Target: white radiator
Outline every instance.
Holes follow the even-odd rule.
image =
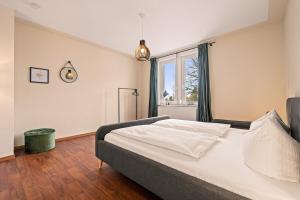
[[[158,106],[158,116],[167,115],[174,119],[192,120],[196,120],[196,109],[198,109],[194,106],[181,106],[170,105],[168,106]]]

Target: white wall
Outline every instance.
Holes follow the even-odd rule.
[[[216,38],[214,46],[209,48],[210,73],[213,117],[217,118],[241,120],[253,120],[274,108],[285,118],[285,86],[283,51],[283,28],[282,23],[271,23],[269,24],[263,24],[227,34]],[[143,96],[143,117],[146,117],[148,106],[149,80],[149,63],[143,67],[142,75],[144,76],[142,85],[143,91],[147,96]],[[170,114],[182,112],[183,108],[179,109],[175,108],[171,108]],[[194,112],[186,112],[186,119],[194,118]],[[163,114],[167,114],[165,109]]]
[[[14,14],[13,10],[0,6],[0,158],[2,157],[9,156],[14,154],[13,149],[14,123]]]
[[[287,96],[290,97],[300,96],[300,77],[299,79],[300,71],[300,0],[289,0],[287,8],[286,13],[284,24],[284,32],[285,54],[285,59],[287,79]]]
[[[138,88],[138,74],[139,66],[134,58],[81,40],[22,21],[16,20],[15,45],[15,145],[23,145],[23,132],[30,129],[45,127],[50,127],[56,129],[56,136],[57,138],[95,131],[103,124],[117,122],[117,87],[125,87]],[[50,69],[50,84],[38,84],[29,82],[29,67],[31,66],[46,68]],[[74,83],[68,84],[59,79],[59,71],[68,59],[70,59],[78,72],[78,80]]]

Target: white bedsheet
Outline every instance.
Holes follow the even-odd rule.
[[[243,161],[242,148],[242,138],[245,131],[237,129],[230,129],[226,135],[206,153],[199,159],[192,158],[183,154],[128,138],[123,137],[114,133],[110,133],[105,136],[105,141],[106,141],[143,156],[161,163],[190,175],[201,179],[218,186],[251,199],[282,200],[300,200],[300,183],[295,183],[276,180],[259,174],[253,171],[246,166]]]
[[[163,127],[151,125],[143,125],[141,126],[135,126],[113,130],[112,132],[120,136],[135,140],[152,145],[178,152],[194,158],[198,158],[211,147],[216,142],[218,137],[212,134],[208,133],[198,133],[194,132]]]
[[[230,129],[230,125],[228,124],[207,123],[204,122],[192,121],[185,120],[171,119],[167,119],[165,120],[161,120],[154,123],[153,124],[153,125],[167,128],[172,128],[180,130],[190,131],[200,133],[208,133],[212,135],[218,136],[222,136]]]

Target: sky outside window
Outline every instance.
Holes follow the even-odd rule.
[[[175,80],[176,74],[176,67],[175,63],[168,63],[164,65],[164,71],[165,77],[164,81],[165,91],[167,92],[167,96],[163,95],[169,100],[170,100],[174,99],[175,91],[175,84],[176,78]],[[171,96],[171,99],[170,98]]]

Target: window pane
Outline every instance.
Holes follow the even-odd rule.
[[[184,95],[186,103],[191,104],[197,102],[198,86],[198,71],[197,64],[198,66],[198,61],[196,57],[189,57],[191,58],[186,58],[185,57],[183,65],[184,64],[183,68],[184,72]]]
[[[169,101],[173,101],[175,100],[176,76],[176,64],[174,63],[167,63],[163,65],[164,75],[164,86],[163,97],[166,102]]]

